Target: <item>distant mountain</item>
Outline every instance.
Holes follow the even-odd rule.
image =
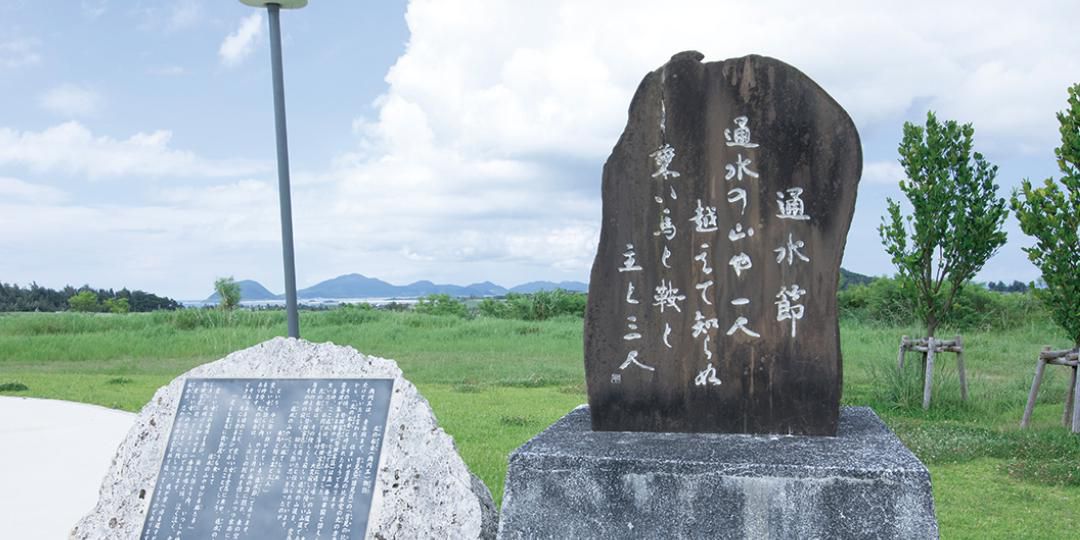
[[[275,295],[258,282],[251,280],[244,280],[236,282],[240,286],[241,301],[259,301],[280,299],[282,296]],[[204,301],[208,303],[216,303],[220,301],[220,297],[216,291]]]
[[[401,287],[396,286],[381,280],[353,273],[341,276],[324,281],[310,287],[298,291],[298,297],[306,299],[315,298],[359,298],[400,296]]]
[[[588,284],[576,281],[564,281],[560,282],[540,281],[528,282],[508,289],[488,281],[463,286],[450,284],[438,284],[425,280],[398,286],[379,279],[354,273],[336,277],[298,291],[298,297],[302,299],[399,298],[423,297],[432,294],[445,294],[456,297],[473,297],[502,296],[509,292],[525,294],[562,289],[566,291],[588,293]],[[242,301],[280,300],[284,295],[275,295],[257,282],[252,280],[239,281]],[[841,268],[840,289],[872,282],[875,278]],[[215,292],[204,301],[213,304],[220,300]]]
[[[529,294],[541,291],[552,291],[558,289],[574,292],[588,292],[588,284],[575,281],[565,281],[557,283],[545,281],[535,281],[516,286],[510,289],[510,292],[525,294]]]
[[[476,296],[498,296],[505,295],[508,291],[508,289],[488,281],[480,283],[476,283],[466,286],[466,289],[477,292]]]
[[[420,297],[432,294],[445,294],[457,297],[495,296],[505,294],[508,290],[493,283],[486,282],[463,286],[448,284],[437,284],[430,281],[419,281],[403,286],[397,286],[375,278],[371,278],[358,274],[348,274],[322,282],[297,292],[300,298],[362,298],[385,297]]]
[[[529,293],[560,288],[568,291],[587,292],[588,284],[574,281],[566,281],[559,283],[540,281],[527,283],[508,289],[488,281],[463,286],[450,284],[438,284],[425,280],[399,286],[377,279],[353,273],[336,277],[298,291],[298,298],[303,299],[396,298],[422,297],[432,294],[445,294],[456,297],[475,297],[502,296],[509,292]],[[238,281],[241,288],[242,301],[253,301],[282,299],[284,295],[275,295],[257,282],[250,280]],[[219,301],[216,292],[204,301],[208,303],[215,303]]]

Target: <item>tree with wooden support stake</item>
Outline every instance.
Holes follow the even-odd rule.
[[[1080,83],[1069,88],[1068,109],[1058,114],[1062,144],[1055,152],[1062,176],[1059,183],[1048,177],[1039,188],[1025,178],[1020,189],[1013,192],[1011,203],[1024,233],[1036,239],[1035,245],[1025,248],[1030,260],[1041,270],[1045,288],[1034,288],[1035,293],[1049,309],[1055,321],[1066,330],[1074,345],[1074,349],[1052,350],[1047,346],[1040,354],[1036,364],[1036,370],[1021,426],[1026,427],[1030,421],[1046,364],[1061,365],[1071,368],[1071,375],[1062,422],[1075,433],[1080,433],[1080,402],[1077,398],[1080,388],[1077,372],[1080,361]]]
[[[898,184],[912,206],[912,215],[903,215],[900,204],[890,198],[888,202],[888,215],[883,218],[879,231],[885,248],[898,270],[898,279],[912,300],[916,312],[926,326],[927,338],[901,340],[898,363],[902,366],[905,353],[909,351],[920,352],[925,363],[923,409],[929,408],[935,357],[942,352],[957,352],[962,398],[967,398],[966,377],[963,365],[963,343],[959,336],[954,340],[937,340],[934,335],[941,323],[946,322],[958,292],[1007,240],[1002,225],[1008,213],[1005,199],[997,197],[996,167],[973,149],[973,126],[952,121],[939,122],[933,112],[928,112],[925,128],[906,122],[899,147],[900,161],[908,178]]]

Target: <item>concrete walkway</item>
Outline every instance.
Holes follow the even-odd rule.
[[[134,421],[134,414],[86,404],[64,401],[0,396],[0,487],[0,523],[3,529],[0,533],[3,538],[58,540],[66,539],[75,522],[91,510],[97,501],[100,484],[120,443]]]

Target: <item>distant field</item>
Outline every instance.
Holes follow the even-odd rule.
[[[900,334],[917,335],[916,328],[886,327],[843,321],[844,404],[870,405],[930,468],[943,538],[1070,538],[1080,526],[1080,439],[1059,426],[1067,376],[1064,368],[1048,369],[1031,430],[1017,429],[1031,380],[1035,355],[1043,345],[1066,348],[1069,342],[1052,326],[1040,321],[1005,331],[964,333],[972,401],[961,403],[951,354],[943,361],[931,411],[921,411],[917,371],[895,374],[896,347]],[[365,353],[394,359],[431,403],[443,427],[454,437],[466,462],[500,500],[508,453],[585,399],[582,362],[582,320],[572,317],[536,322],[480,318],[468,319],[354,309],[302,313],[301,330],[306,339],[353,346]],[[175,313],[131,314],[0,314],[0,385],[20,383],[28,389],[0,394],[66,399],[137,411],[157,389],[183,371],[283,333],[283,312],[219,312],[189,310]]]

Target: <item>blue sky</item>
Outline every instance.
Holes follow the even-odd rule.
[[[419,279],[463,283],[490,280],[507,286],[530,280],[586,280],[598,236],[600,169],[625,124],[628,102],[641,77],[680,50],[700,49],[709,61],[755,53],[783,59],[813,77],[850,112],[864,141],[865,168],[844,266],[877,276],[893,272],[875,231],[887,197],[899,197],[896,147],[904,120],[923,121],[927,109],[976,126],[976,147],[998,166],[1003,196],[1024,177],[1039,179],[1056,174],[1052,152],[1058,141],[1055,112],[1064,108],[1067,85],[1080,81],[1079,7],[1052,2],[907,2],[899,3],[823,2],[807,13],[800,2],[643,2],[627,1],[385,0],[364,2],[313,0],[307,9],[283,12],[287,104],[300,287],[353,271],[401,284]],[[0,3],[0,231],[0,282],[139,288],[184,299],[205,297],[217,276],[257,279],[276,292],[282,289],[266,15],[236,1],[26,0]],[[978,276],[984,280],[1032,280],[1038,276],[1019,248],[1029,243],[1009,218],[1009,242]]]

